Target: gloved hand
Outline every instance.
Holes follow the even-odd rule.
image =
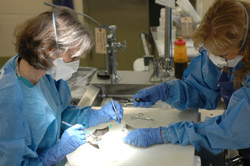
[[[138,91],[134,96],[133,98],[134,106],[137,107],[150,107],[150,106],[155,104],[158,100],[162,100],[163,101],[167,99],[168,89],[167,83],[165,82],[163,82],[163,83],[146,88],[143,89]]]
[[[113,100],[111,101],[105,105],[100,109],[99,110],[95,110],[93,109],[89,110],[88,115],[89,127],[91,127],[99,125],[99,124],[108,122],[112,120],[116,120],[116,123],[120,123],[122,118],[123,118],[123,109],[121,105],[116,101]],[[115,106],[115,110],[114,108]]]
[[[167,140],[167,136],[166,131],[167,131],[165,127],[161,127],[157,128],[150,128],[138,129],[134,130],[129,133],[128,134],[123,140],[124,143],[130,144],[135,146],[144,147],[148,147],[155,144],[161,144],[166,142],[167,144],[166,138]],[[162,130],[164,130],[164,134],[162,134]]]
[[[78,124],[75,125],[67,129],[63,134],[59,142],[55,145],[46,151],[44,152],[39,156],[40,158],[46,166],[52,165],[59,162],[60,161],[68,154],[72,152],[78,148],[81,145],[86,143],[86,140],[84,128],[82,125]]]

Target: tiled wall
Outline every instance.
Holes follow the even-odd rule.
[[[52,0],[0,0],[0,67],[1,67],[1,61],[3,61],[1,57],[10,57],[16,54],[14,45],[13,43],[15,39],[14,40],[13,34],[15,27],[23,22],[27,19],[35,16],[45,11],[50,10],[50,6],[44,5],[44,2],[47,2],[52,3]],[[75,10],[82,12],[82,0],[75,0],[74,2]]]

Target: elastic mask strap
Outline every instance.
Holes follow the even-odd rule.
[[[53,10],[52,13],[53,24],[55,36],[57,48],[59,56],[60,57],[61,57],[60,50],[59,51],[59,46],[58,42],[57,37],[56,25],[54,12]]]
[[[246,15],[246,21],[247,19],[246,28],[245,35],[242,42],[240,49],[241,51],[245,43],[247,36],[248,32],[249,20],[247,9],[245,7],[242,3],[240,3],[244,10]]]

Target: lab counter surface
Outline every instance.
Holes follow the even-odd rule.
[[[146,148],[136,147],[128,144],[124,144],[122,139],[126,134],[127,132],[121,130],[121,124],[117,124],[113,121],[108,123],[99,125],[99,126],[86,129],[86,133],[91,133],[96,129],[100,129],[109,126],[110,128],[109,132],[104,135],[99,143],[99,149],[96,148],[87,143],[81,146],[75,151],[68,155],[67,156],[67,161],[66,166],[84,166],[90,165],[115,166],[150,166],[154,165],[161,166],[193,166],[194,152],[194,147],[190,145],[187,146],[175,145],[169,143],[167,144],[156,145]],[[192,110],[180,111],[176,109],[145,108],[136,108],[133,107],[129,108],[124,108],[124,117],[121,122],[134,128],[146,128],[150,127],[155,128],[161,126],[167,126],[168,124],[180,121],[191,121],[198,122],[198,110]],[[133,117],[139,114],[139,113],[143,113],[144,117],[153,119],[154,120],[137,119],[133,119]]]

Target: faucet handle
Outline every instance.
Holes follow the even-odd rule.
[[[121,48],[123,52],[124,50],[125,52],[126,46],[126,41],[125,39],[122,43],[122,45],[120,42],[116,43],[113,43],[113,46],[116,48]]]
[[[122,43],[122,46],[121,44],[122,51],[125,51],[126,49],[126,44],[127,46],[126,41],[125,39]]]

